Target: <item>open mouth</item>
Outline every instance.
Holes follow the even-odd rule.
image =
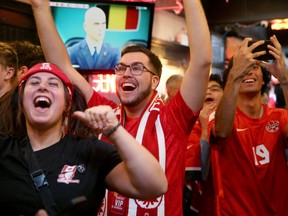
[[[205,104],[207,102],[213,102],[215,100],[211,98],[206,98],[205,100]]]
[[[136,86],[132,83],[123,83],[121,87],[122,87],[123,91],[132,91],[136,89]]]
[[[45,108],[49,108],[51,106],[51,102],[49,98],[42,96],[38,97],[36,97],[34,101],[35,108],[36,107]]]
[[[242,83],[254,83],[256,81],[253,79],[247,79],[242,81],[244,82]]]

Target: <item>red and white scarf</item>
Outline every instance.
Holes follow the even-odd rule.
[[[155,92],[147,106],[143,112],[140,118],[141,119],[139,123],[136,136],[136,140],[140,142],[144,146],[156,157],[165,173],[166,155],[166,151],[165,138],[160,119],[160,110],[164,105],[159,95]],[[110,215],[109,212],[114,212],[113,216],[114,215],[124,215],[124,212],[126,212],[126,206],[128,203],[128,216],[152,215],[156,215],[160,216],[165,215],[165,203],[164,194],[163,196],[153,200],[145,200],[129,199],[118,194],[113,192],[106,192],[105,200],[98,214],[98,216]],[[125,113],[123,108],[124,107],[120,105],[117,111],[120,115],[120,119],[121,125],[125,125]],[[107,214],[107,209],[109,211]]]

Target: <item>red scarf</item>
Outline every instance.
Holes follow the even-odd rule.
[[[159,95],[155,92],[148,104],[141,115],[137,131],[136,138],[140,143],[144,146],[156,157],[165,172],[166,156],[166,149],[164,133],[161,125],[160,118],[160,111],[164,104]],[[165,209],[164,196],[158,198],[153,200],[146,200],[130,199],[123,196],[114,192],[107,191],[106,194],[105,201],[98,215],[127,215],[131,216],[150,215],[156,215],[160,216],[165,215]],[[125,125],[125,114],[124,109],[121,104],[115,111],[120,115],[120,119],[121,125]],[[128,207],[128,215],[126,210]]]

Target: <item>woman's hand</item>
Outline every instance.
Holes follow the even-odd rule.
[[[85,112],[79,111],[74,112],[73,116],[81,120],[82,121],[93,130],[96,134],[103,133],[105,134],[113,128],[118,124],[118,120],[113,110],[110,106],[102,105],[98,106],[96,106],[85,110]]]

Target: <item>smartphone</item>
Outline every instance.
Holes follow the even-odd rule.
[[[273,60],[275,59],[274,56],[269,53],[269,48],[268,50],[267,45],[269,45],[274,46],[272,42],[269,40],[265,40],[264,44],[262,44],[255,48],[252,52],[253,53],[262,51],[266,51],[266,54],[260,56],[254,59],[261,60]],[[249,41],[248,44],[248,46],[250,46],[257,41]]]

